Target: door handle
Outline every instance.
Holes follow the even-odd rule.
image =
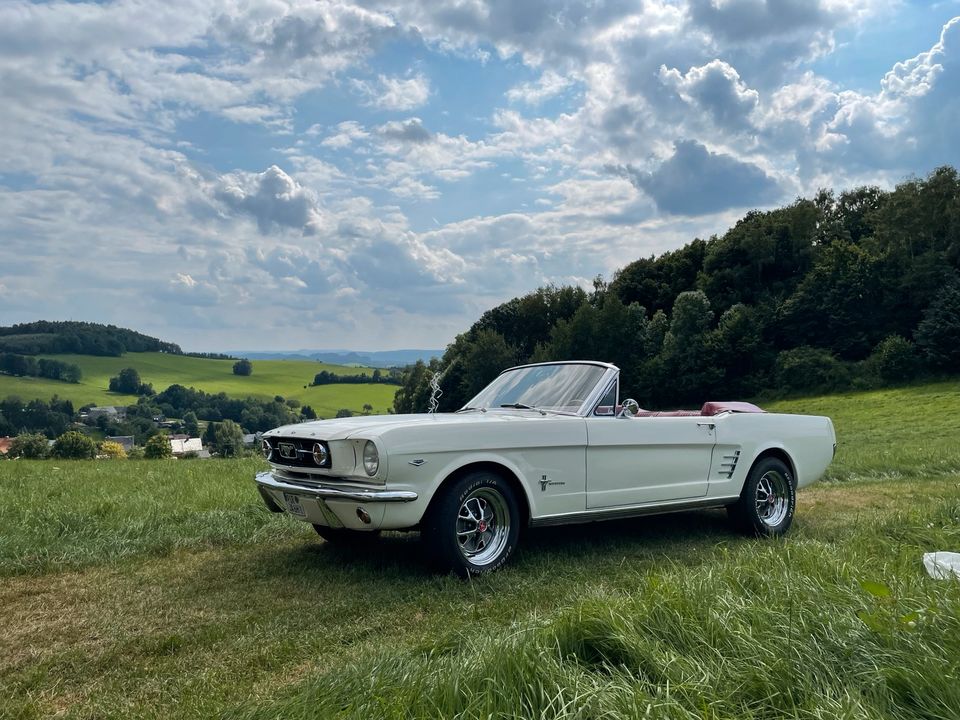
[[[715,423],[713,422],[696,422],[697,426],[701,427],[705,427],[710,429],[714,429],[715,427]]]

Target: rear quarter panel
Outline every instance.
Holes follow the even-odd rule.
[[[831,420],[827,417],[768,413],[731,413],[716,417],[717,444],[715,448],[711,468],[709,495],[715,497],[730,497],[739,495],[750,469],[761,454],[770,449],[780,449],[789,455],[797,487],[801,488],[821,478],[833,458],[835,435]],[[741,451],[735,471],[729,479],[720,472],[722,459],[737,450]]]

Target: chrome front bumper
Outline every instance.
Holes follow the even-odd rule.
[[[370,514],[357,507],[356,511],[357,517],[366,517],[362,522],[353,516],[354,509],[344,503],[354,503],[379,505],[385,503],[408,503],[417,500],[419,494],[410,490],[392,490],[356,487],[345,488],[309,482],[299,482],[279,478],[271,471],[263,471],[256,474],[256,483],[262,499],[269,510],[278,513],[286,511],[282,504],[287,493],[314,501],[308,505],[304,505],[305,511],[296,513],[299,519],[330,526],[334,528],[349,526],[364,530],[375,529],[384,515],[382,508],[371,526]]]
[[[257,485],[263,488],[324,500],[342,500],[347,501],[379,503],[411,502],[417,500],[418,495],[415,491],[397,490],[362,489],[358,488],[345,489],[322,485],[304,484],[294,483],[278,479],[271,471],[257,472],[256,479]]]

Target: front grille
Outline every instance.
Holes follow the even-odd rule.
[[[308,438],[277,437],[263,438],[270,445],[271,451],[270,462],[275,464],[293,467],[324,468],[331,468],[331,458],[328,444],[326,442]],[[316,463],[313,456],[313,447],[318,443],[326,450],[326,460],[321,464]]]

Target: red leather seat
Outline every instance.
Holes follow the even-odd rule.
[[[706,402],[701,409],[700,414],[704,416],[713,416],[725,412],[748,413],[762,413],[766,412],[761,408],[750,403],[733,401],[719,402],[714,401],[712,402]]]

